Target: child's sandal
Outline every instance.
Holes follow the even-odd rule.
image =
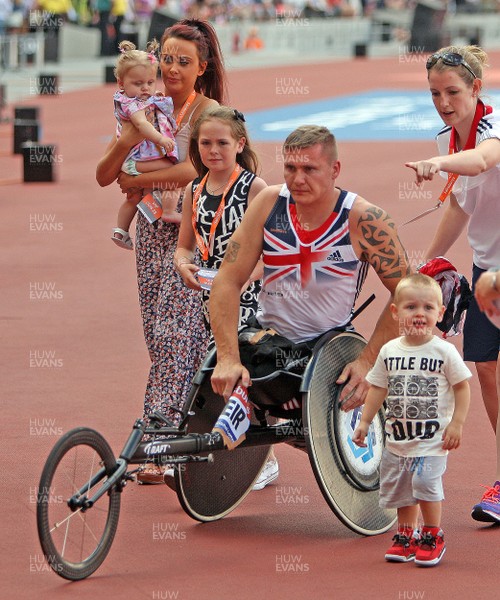
[[[120,228],[114,228],[111,239],[116,244],[121,247],[129,250],[133,250],[133,243],[131,238],[128,232]]]

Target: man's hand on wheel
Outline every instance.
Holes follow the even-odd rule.
[[[341,409],[347,412],[363,404],[365,400],[369,385],[365,378],[370,368],[369,362],[361,358],[359,358],[354,361],[346,365],[336,382],[338,384],[345,384],[340,396]]]

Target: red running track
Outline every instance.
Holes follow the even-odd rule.
[[[108,240],[121,197],[116,187],[100,189],[95,181],[95,166],[115,125],[110,107],[113,86],[101,86],[91,90],[37,98],[43,125],[43,142],[57,143],[58,181],[54,184],[21,184],[21,158],[10,155],[11,125],[0,124],[1,155],[0,172],[2,263],[3,281],[0,315],[2,322],[2,484],[1,502],[3,526],[1,598],[40,599],[78,598],[132,599],[175,598],[191,600],[274,598],[363,599],[491,599],[498,588],[497,567],[500,529],[475,523],[470,517],[470,509],[494,474],[494,439],[484,411],[476,377],[472,383],[473,399],[462,448],[449,456],[443,524],[449,549],[441,565],[431,570],[418,569],[412,564],[387,564],[383,558],[391,534],[365,539],[347,530],[328,509],[315,482],[305,454],[281,445],[277,450],[281,472],[276,484],[250,495],[236,511],[218,523],[198,524],[183,512],[174,493],[165,486],[143,487],[130,484],[124,492],[118,534],[103,567],[87,580],[71,584],[57,577],[43,561],[37,537],[35,517],[36,488],[46,456],[60,434],[83,424],[102,432],[116,452],[120,450],[134,420],[140,416],[149,362],[141,330],[132,253],[123,252]],[[296,97],[275,94],[276,77],[300,77],[312,100],[378,88],[426,89],[423,62],[401,62],[397,58],[351,61],[230,72],[231,103],[243,112],[296,102]],[[403,161],[434,154],[434,142],[341,143],[342,173],[338,183],[387,209],[399,224],[414,214],[419,206],[398,200],[398,187],[413,180]],[[414,267],[419,261],[436,225],[432,217],[402,229],[400,233]],[[360,332],[368,336],[386,297],[376,278],[370,275],[362,299],[375,289],[378,299],[357,323]],[[282,181],[274,144],[257,144],[268,184]],[[449,255],[463,273],[470,272],[471,253],[464,237]],[[160,526],[178,530],[177,540],[155,540],[152,531]],[[29,366],[44,356],[50,356],[56,366],[49,368]],[[498,83],[500,71],[492,69],[487,85]],[[292,561],[299,566],[286,572],[278,566]],[[491,54],[491,65],[499,64],[500,55]]]

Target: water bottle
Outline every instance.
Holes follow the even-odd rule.
[[[248,390],[245,386],[237,385],[234,389],[228,401],[214,426],[213,431],[221,434],[228,449],[232,450],[240,444],[245,439],[247,431],[250,425],[250,419],[251,409],[248,397]]]

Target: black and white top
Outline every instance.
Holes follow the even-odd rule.
[[[239,176],[226,196],[224,211],[221,219],[217,226],[214,237],[213,248],[209,252],[209,256],[206,261],[200,260],[201,268],[219,269],[225,254],[230,238],[240,223],[248,206],[248,197],[251,185],[256,175],[246,170],[242,170]],[[209,194],[205,186],[198,200],[196,226],[205,244],[209,245],[210,237],[210,228],[222,197],[222,193],[218,195]],[[261,287],[261,281],[256,281],[250,285],[240,297],[240,325],[257,312],[258,302],[258,297]],[[202,289],[203,308],[205,320],[207,327],[209,322],[208,309],[209,291]],[[192,191],[193,195],[202,178],[198,178],[193,181]]]

